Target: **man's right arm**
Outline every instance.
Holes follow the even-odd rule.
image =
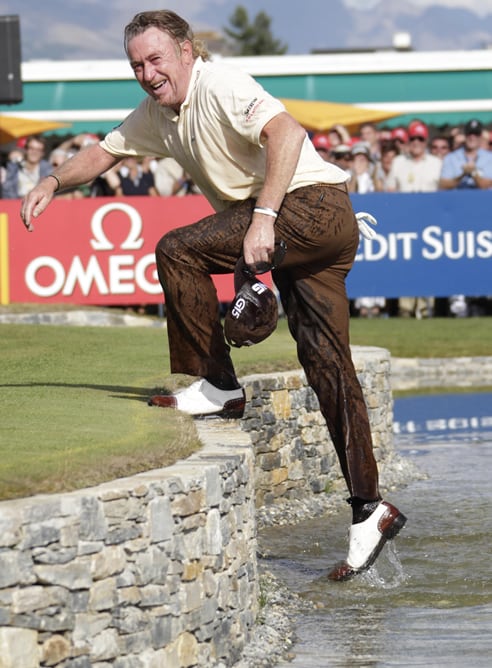
[[[29,192],[23,199],[21,209],[21,218],[28,231],[33,231],[32,220],[40,215],[46,208],[51,201],[56,191],[81,185],[89,182],[118,163],[121,159],[111,155],[97,143],[82,150],[53,171],[54,176],[49,176],[41,180],[38,185]]]
[[[445,179],[441,177],[438,183],[438,189],[443,190],[456,189],[459,185],[463,175],[459,175],[458,177]]]

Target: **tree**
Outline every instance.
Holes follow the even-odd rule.
[[[235,42],[234,50],[238,56],[266,55],[282,55],[286,53],[288,47],[273,37],[270,27],[271,23],[271,18],[264,12],[259,12],[254,19],[252,23],[250,23],[248,12],[243,6],[238,6],[229,20],[232,27],[225,27],[224,30],[227,36]]]

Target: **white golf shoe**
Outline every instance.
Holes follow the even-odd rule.
[[[203,418],[216,417],[232,419],[242,418],[246,402],[244,389],[240,388],[232,390],[221,390],[210,383],[205,379],[199,379],[187,388],[180,390],[173,394],[165,395],[153,395],[148,401],[148,405],[180,410],[196,418]]]
[[[351,525],[349,536],[349,548],[346,560],[335,566],[327,577],[333,580],[347,580],[355,575],[368,569],[375,561],[387,540],[393,539],[403,527],[407,518],[394,506],[382,500],[369,517],[364,521]]]

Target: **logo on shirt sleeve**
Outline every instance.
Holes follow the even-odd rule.
[[[246,121],[252,120],[260,107],[263,103],[265,101],[256,97],[248,104],[243,113]]]

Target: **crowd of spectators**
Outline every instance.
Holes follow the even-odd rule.
[[[161,159],[146,158],[142,160],[134,158],[126,158],[115,167],[83,187],[60,192],[55,197],[69,199],[85,197],[126,196],[157,196],[182,195],[199,192],[181,167],[171,158]],[[47,139],[41,135],[35,135],[19,140],[4,157],[1,167],[0,182],[0,196],[5,199],[21,198],[41,179],[81,149],[101,139],[96,135],[87,133],[81,133],[50,146]]]
[[[336,124],[326,132],[310,134],[311,140],[321,158],[337,165],[347,173],[349,191],[354,193],[393,192],[428,192],[453,189],[492,189],[492,133],[478,119],[471,119],[462,126],[451,127],[445,130],[432,128],[417,119],[407,125],[390,129],[382,128],[371,122],[361,124],[356,135],[352,135],[344,125]],[[200,193],[189,176],[173,159],[127,158],[115,167],[85,186],[57,193],[57,198],[71,198],[144,195],[149,196],[186,195]],[[20,139],[3,158],[0,168],[0,197],[7,199],[21,198],[41,179],[83,147],[100,140],[96,134],[82,133],[57,142],[53,136],[50,143],[42,134]],[[365,317],[392,315],[421,318],[436,315],[466,316],[492,313],[492,299],[488,297],[471,297],[463,295],[453,295],[445,298],[406,297],[395,300],[382,297],[360,298],[352,302],[353,314]]]
[[[416,118],[406,126],[379,130],[377,125],[369,122],[361,125],[356,136],[352,136],[339,124],[326,133],[315,133],[312,137],[313,144],[320,156],[347,171],[349,191],[354,193],[395,192],[413,193],[455,189],[492,189],[492,133],[477,119],[471,119],[462,126],[452,127],[445,131],[432,128]],[[452,295],[448,297],[404,297],[396,300],[383,297],[359,298],[353,302],[354,313],[364,317],[387,315],[422,318],[438,315],[449,315],[457,317],[492,314],[492,298],[487,296]]]

